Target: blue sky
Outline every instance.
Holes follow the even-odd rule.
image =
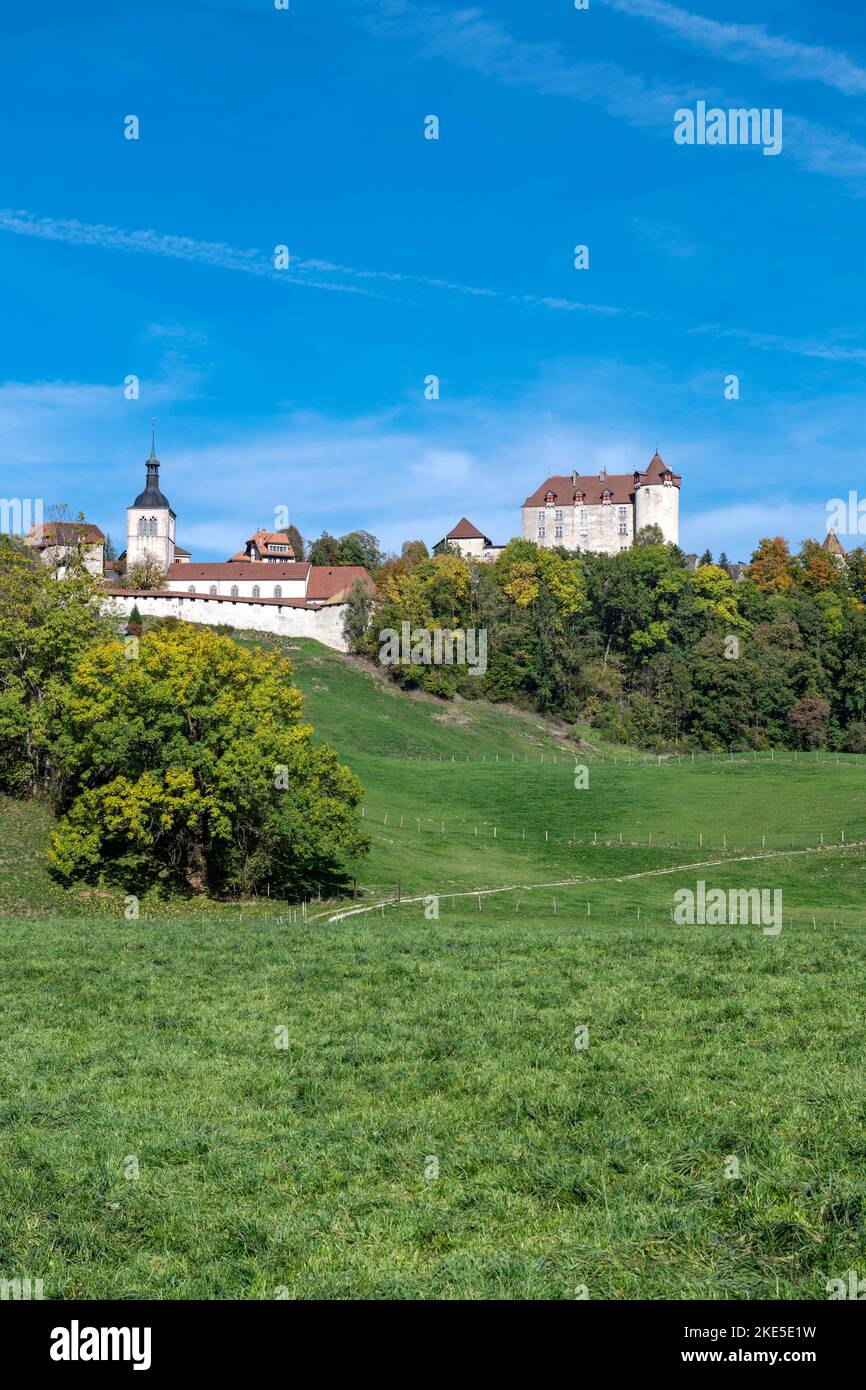
[[[6,327],[0,346],[2,494],[65,502],[122,539],[126,507],[140,488],[155,414],[164,488],[178,515],[178,540],[200,558],[225,558],[283,505],[306,536],[365,527],[393,548],[418,535],[433,543],[464,513],[498,542],[519,532],[521,500],[552,471],[643,468],[656,448],[683,478],[681,542],[745,559],[761,534],[823,535],[827,501],[860,486],[866,366],[863,261],[866,178],[866,9],[835,0],[733,0],[722,8],[701,0],[592,0],[586,12],[563,0],[466,6],[380,0],[291,0],[288,12],[265,0],[181,0],[137,6],[49,2],[7,11],[0,59],[3,161],[0,260]],[[754,147],[679,147],[673,139],[675,109],[696,104],[781,108],[784,150],[773,159]],[[574,245],[590,246],[590,270],[574,270]],[[124,117],[139,116],[140,140],[124,140]],[[141,377],[140,400],[123,398],[128,374]],[[440,376],[440,400],[424,399],[427,374]],[[424,140],[424,118],[439,116],[440,140]],[[289,270],[274,269],[274,246],[290,247]],[[740,377],[740,400],[724,399],[727,375]]]

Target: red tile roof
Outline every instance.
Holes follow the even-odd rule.
[[[311,567],[309,563],[291,562],[280,563],[251,561],[241,562],[230,561],[209,563],[191,562],[171,564],[166,577],[190,582],[197,579],[208,581],[223,579],[240,579],[273,581],[283,579],[305,581]]]
[[[41,538],[36,537],[38,528],[32,527],[26,539],[27,543],[38,545],[74,545],[78,543],[98,544],[104,542],[105,536],[99,527],[91,523],[65,522],[49,522],[43,524],[41,530]]]
[[[489,544],[489,539],[463,516],[454,527],[446,535],[445,540],[476,539],[481,539]]]
[[[359,566],[312,566],[307,592],[307,598],[328,601],[336,601],[348,593],[356,582],[362,582],[372,594],[374,587],[373,580],[366,570]]]
[[[264,554],[271,554],[273,546],[284,547],[274,553],[294,558],[293,547],[288,537],[283,533],[272,533],[264,531],[258,531],[246,541],[247,555],[250,547],[254,545]]]
[[[552,475],[523,502],[525,507],[544,506],[547,493],[553,493],[555,502],[559,506],[573,506],[575,493],[581,490],[585,495],[585,505],[602,505],[602,492],[606,489],[610,492],[612,505],[630,503],[633,499],[635,488],[634,473],[621,475],[609,474],[603,477],[577,474],[575,483],[570,475]],[[660,484],[667,469],[657,452],[645,471],[638,474],[641,485]],[[678,488],[681,484],[681,476],[671,473],[672,483]]]

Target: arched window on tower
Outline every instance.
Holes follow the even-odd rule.
[[[144,517],[140,517],[138,523],[138,533],[140,537],[146,534],[146,520]]]

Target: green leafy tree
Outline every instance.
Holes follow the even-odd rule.
[[[342,857],[366,851],[369,843],[356,821],[363,788],[328,745],[313,745],[311,728],[302,721],[302,697],[292,682],[292,665],[282,654],[244,648],[206,628],[182,624],[153,630],[139,641],[137,658],[129,660],[119,642],[98,643],[76,664],[63,708],[57,750],[62,776],[59,822],[49,856],[56,873],[65,881],[114,877],[133,891],[157,879],[216,894],[248,892],[266,885],[291,897],[312,885],[340,881]]]
[[[421,560],[430,558],[428,548],[423,540],[413,540],[404,542],[401,549],[401,559],[409,568]]]
[[[124,586],[135,591],[158,591],[164,588],[166,573],[165,568],[155,556],[148,554],[127,568]]]
[[[295,560],[302,563],[305,559],[305,542],[298,528],[294,525],[289,525],[283,532],[286,536],[291,544]]]
[[[643,526],[636,534],[634,543],[636,546],[657,545],[664,544],[664,536],[660,526],[655,523]]]
[[[385,559],[377,537],[366,531],[357,530],[340,537],[337,564],[348,566],[361,566],[368,570],[371,574],[375,574]]]
[[[51,789],[55,773],[52,746],[59,704],[76,663],[94,641],[108,637],[113,627],[101,611],[98,581],[79,566],[71,565],[60,578],[28,549],[8,536],[0,536],[0,789],[17,794]]]
[[[359,582],[352,586],[346,599],[346,613],[344,619],[344,636],[354,651],[362,648],[369,624],[373,603],[373,598],[366,584]]]
[[[343,563],[340,557],[341,553],[341,544],[339,540],[328,532],[325,532],[311,544],[307,558],[310,563],[317,566],[335,566]]]

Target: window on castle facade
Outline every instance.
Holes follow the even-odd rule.
[[[537,513],[537,519],[538,523],[543,523],[545,518],[545,513],[543,509],[539,509]]]
[[[563,528],[560,524],[555,527],[555,538],[562,538],[563,532]]]
[[[281,585],[275,585],[274,590],[274,598],[282,598],[282,589]]]
[[[236,585],[231,585],[231,596],[235,598],[239,596],[239,587]]]
[[[256,599],[260,598],[261,594],[260,587],[259,585],[254,585],[252,591],[252,597]]]
[[[209,588],[209,592],[210,596],[217,596],[217,586],[212,584]]]
[[[619,506],[618,511],[619,521],[625,521],[627,517],[627,510],[625,506]]]
[[[562,509],[555,509],[555,522],[563,522],[563,513]]]
[[[621,522],[619,525],[619,535],[624,536],[628,534],[628,530],[627,523]]]
[[[537,539],[545,539],[545,526],[539,526],[537,530]]]

